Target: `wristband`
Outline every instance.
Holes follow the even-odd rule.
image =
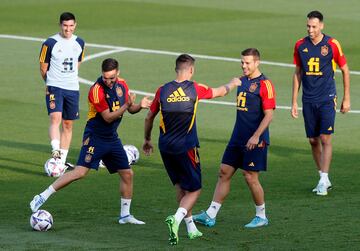
[[[229,93],[230,89],[230,88],[227,83],[224,87],[225,87],[226,91],[226,93]]]

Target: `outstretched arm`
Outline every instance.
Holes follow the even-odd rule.
[[[221,97],[225,96],[226,95],[230,92],[236,87],[240,85],[241,82],[239,78],[233,78],[229,83],[222,86],[216,88],[212,88],[213,95],[212,98]]]

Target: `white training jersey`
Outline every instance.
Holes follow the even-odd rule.
[[[84,55],[84,48],[85,44],[83,40],[75,35],[68,39],[64,38],[59,34],[56,34],[47,39],[43,44],[41,50],[39,60],[42,63],[48,63],[49,65],[46,78],[46,86],[53,86],[68,90],[79,90],[78,71],[78,62],[82,62]]]

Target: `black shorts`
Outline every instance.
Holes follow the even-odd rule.
[[[75,120],[79,119],[79,91],[67,90],[52,86],[47,86],[46,95],[46,102],[48,114],[55,112],[61,112],[63,120]]]
[[[192,192],[201,189],[202,185],[201,184],[201,170],[199,154],[197,148],[193,148],[184,153],[176,154],[172,154],[164,152],[160,152],[165,167],[167,171],[169,177],[174,185],[179,184],[182,189],[188,191]]]
[[[320,136],[320,134],[330,134],[334,133],[335,120],[336,112],[336,97],[335,99],[320,103],[303,103],[303,114],[305,126],[306,134],[308,138],[312,138]]]
[[[119,138],[109,139],[111,140],[106,140],[91,134],[85,133],[83,139],[83,145],[80,152],[78,160],[77,165],[87,167],[93,169],[98,169],[100,160],[102,160],[110,173],[115,173],[119,170],[130,169],[128,158],[121,142]]]
[[[257,147],[252,150],[247,150],[247,148],[242,146],[230,146],[228,145],[223,155],[222,163],[229,165],[237,169],[238,168],[249,171],[267,171],[267,144],[262,147]]]

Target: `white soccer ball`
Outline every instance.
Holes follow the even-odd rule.
[[[32,214],[30,218],[30,224],[33,229],[37,231],[45,231],[49,230],[52,226],[53,222],[53,218],[52,216],[48,211],[44,210],[38,210],[38,211]]]
[[[129,165],[132,165],[138,162],[140,155],[139,150],[133,145],[124,145],[123,147],[127,155],[129,163]]]
[[[58,177],[64,174],[65,170],[66,170],[65,166],[62,162],[61,159],[57,159],[51,158],[47,160],[44,165],[45,173],[49,176],[54,177]]]

